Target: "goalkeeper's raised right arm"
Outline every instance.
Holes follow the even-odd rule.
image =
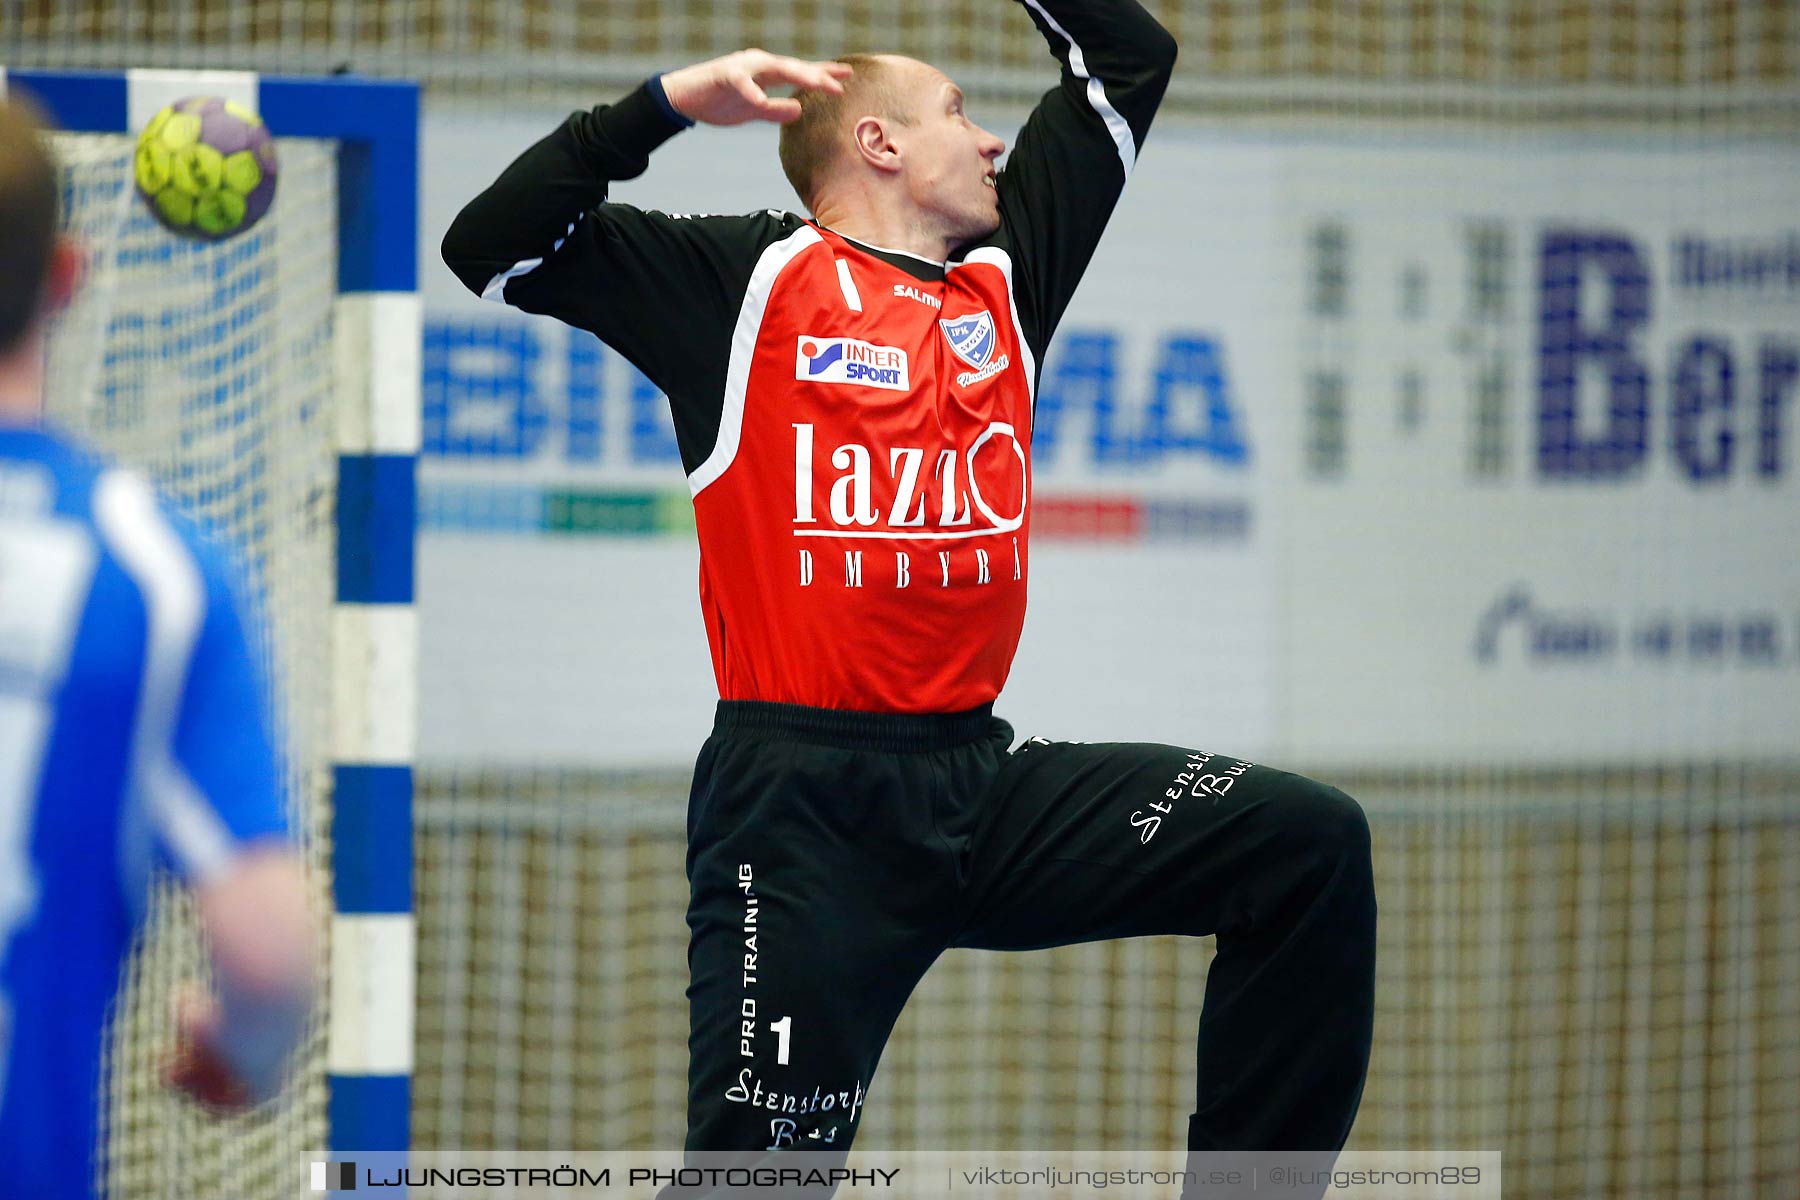
[[[609,185],[643,174],[655,149],[697,120],[713,124],[789,120],[798,102],[768,96],[762,87],[782,83],[833,89],[848,69],[839,64],[812,64],[755,51],[744,51],[652,79],[616,103],[574,114],[512,163],[459,213],[442,241],[444,262],[473,293],[533,313],[549,315],[593,333],[635,365],[669,397],[685,468],[692,472],[711,450],[716,434],[733,325],[761,249],[791,231],[776,213],[758,212],[742,216],[681,217],[607,201]],[[689,197],[676,206],[685,211],[705,205],[704,197]]]
[[[571,218],[605,202],[609,183],[634,178],[646,171],[649,153],[695,122],[725,126],[755,121],[784,122],[800,116],[799,101],[767,95],[766,87],[781,84],[841,93],[852,68],[837,62],[808,62],[753,49],[742,51],[653,78],[618,103],[573,114],[560,128],[525,152],[486,190],[464,207],[441,244],[445,262],[465,285],[483,298],[500,299],[509,280],[529,273],[531,261],[558,252],[572,231]]]

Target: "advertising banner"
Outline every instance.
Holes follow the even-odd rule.
[[[1281,303],[1296,335],[1273,408],[1293,421],[1296,453],[1272,453],[1285,604],[1278,637],[1280,741],[1311,756],[1377,762],[1659,761],[1792,754],[1800,721],[1800,474],[1795,407],[1800,391],[1800,155],[1791,146],[1550,137],[1298,147],[1282,168],[1291,212],[1278,257],[1301,282]]]

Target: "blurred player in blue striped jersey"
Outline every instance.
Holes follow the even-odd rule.
[[[308,1018],[316,971],[313,923],[300,864],[287,839],[279,774],[252,629],[228,585],[231,568],[135,474],[109,466],[41,425],[45,326],[75,292],[80,251],[55,233],[58,183],[38,126],[21,108],[0,103],[0,435],[0,1181],[4,1194],[50,1200],[92,1195],[102,1027],[155,865],[168,865],[193,889],[215,967],[217,995],[196,986],[183,996],[170,1033],[167,1081],[216,1111],[242,1109],[272,1095]]]

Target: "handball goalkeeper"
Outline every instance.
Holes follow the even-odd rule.
[[[812,63],[751,49],[653,78],[617,103],[572,115],[464,208],[443,241],[445,261],[474,293],[595,332],[667,393],[697,515],[702,605],[721,702],[696,766],[688,818],[691,1031],[687,1147],[691,1152],[847,1147],[856,1132],[880,1053],[908,994],[946,947],[1016,950],[1143,935],[1218,935],[1200,1022],[1190,1149],[1335,1151],[1345,1143],[1361,1094],[1370,1050],[1376,913],[1366,818],[1340,790],[1221,754],[1153,744],[1023,741],[991,711],[1017,649],[1029,576],[1031,434],[1036,378],[1048,345],[1136,160],[1175,63],[1175,42],[1135,0],[1022,0],[1062,69],[1000,168],[1004,142],[970,121],[958,86],[927,63],[886,54]],[[678,216],[607,202],[609,184],[640,175],[654,149],[690,125],[779,122],[781,165],[810,215]]]

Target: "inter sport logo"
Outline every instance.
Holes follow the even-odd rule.
[[[853,384],[898,391],[910,390],[906,351],[846,338],[800,336],[797,346],[796,379],[820,383]]]

